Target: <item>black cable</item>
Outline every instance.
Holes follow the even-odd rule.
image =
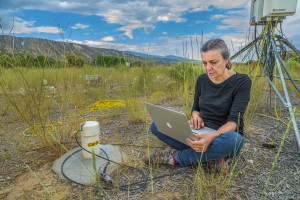
[[[257,56],[258,60],[260,56],[258,52],[258,47],[256,47],[260,44],[255,43],[255,49]],[[255,24],[254,37],[255,38],[256,38],[257,30],[257,24]],[[260,64],[260,63],[259,62],[259,64]]]
[[[142,176],[144,181],[141,181],[136,184],[134,183],[126,185],[121,185],[123,186],[118,187],[119,189],[128,191],[138,190],[143,188],[147,185],[147,181],[146,176],[140,169],[127,165],[113,161],[107,158],[95,154],[95,156],[96,156],[103,159],[116,164],[130,168],[138,171]],[[93,153],[82,147],[78,141],[78,140],[77,136],[80,131],[80,130],[75,133],[75,139],[77,143],[81,149],[74,152],[65,159],[62,164],[61,168],[61,172],[64,177],[73,182],[80,185],[85,185],[80,183],[79,183],[73,180],[66,176],[66,175],[63,171],[63,167],[66,161],[73,155],[78,152],[82,150],[84,150],[90,153]],[[136,185],[141,182],[141,183],[145,183],[143,185],[137,188],[131,189],[127,187],[134,184],[135,185]],[[104,150],[100,148],[102,152],[103,151],[107,155],[105,151]],[[112,184],[111,185],[113,187],[117,187]],[[107,188],[102,188],[105,189],[109,189]]]
[[[123,185],[120,187],[118,187],[119,189],[129,191],[137,190],[141,189],[146,186],[147,182],[150,179],[146,179],[146,177],[144,173],[140,170],[136,168],[134,169],[136,169],[141,172],[144,176],[144,181],[141,181],[133,183],[127,185]],[[64,177],[68,180],[79,185],[84,186],[88,186],[86,185],[81,183],[74,180],[70,178],[65,174],[63,169],[64,165],[70,157],[83,150],[81,149],[79,149],[68,156],[63,162],[61,166],[61,172]],[[128,186],[134,185],[138,185],[140,183],[145,183],[140,187],[132,189],[129,189]],[[117,187],[112,184],[113,183],[106,182],[112,187]],[[135,167],[128,166],[123,164],[119,164],[130,168],[134,168]],[[106,187],[105,187],[101,187],[106,190],[111,189]],[[104,157],[98,156],[100,157],[105,159]],[[91,186],[94,187],[96,186]],[[113,160],[112,162],[114,162]]]
[[[153,180],[165,177],[170,176],[181,174],[191,174],[194,172],[188,171],[180,172],[170,173],[172,174],[167,174],[155,177],[154,177],[151,179],[147,179],[145,174],[140,169],[127,165],[113,161],[108,158],[105,158],[101,156],[95,154],[95,156],[99,157],[113,163],[130,168],[138,171],[143,177],[141,181],[134,182],[126,185],[122,185],[118,187],[114,185],[111,183],[107,182],[111,187],[115,187],[121,190],[132,191],[138,190],[143,188],[146,187],[147,183],[148,182],[152,180]],[[72,156],[82,150],[84,150],[90,153],[93,153],[82,147],[78,141],[78,140],[77,136],[80,131],[80,130],[75,133],[75,139],[77,143],[81,149],[78,150],[74,152],[66,158],[63,162],[61,166],[61,172],[62,174],[66,179],[79,185],[85,186],[87,186],[83,184],[73,180],[66,175],[63,170],[63,167],[67,160]],[[128,188],[131,186],[138,185],[141,184],[143,185],[137,188]],[[104,150],[100,148],[101,152],[102,150],[106,155],[108,157],[107,153]],[[110,188],[103,187],[103,189],[108,189]]]
[[[149,147],[146,145],[136,145],[124,143],[110,143],[110,145],[115,145],[126,146],[141,147]],[[154,147],[157,148],[162,148],[160,149],[164,148],[164,146],[160,146],[158,147]],[[108,143],[100,143],[98,144],[103,144],[104,145]]]
[[[100,148],[100,150],[104,152],[107,157],[107,158],[100,156],[95,154],[95,156],[99,157],[113,163],[130,168],[138,171],[142,176],[143,177],[141,181],[134,182],[129,184],[118,186],[119,187],[115,186],[112,182],[106,182],[112,187],[114,187],[120,189],[120,190],[131,191],[139,190],[145,187],[149,181],[151,181],[162,178],[175,175],[184,174],[192,174],[195,172],[189,171],[182,171],[163,175],[151,178],[147,178],[143,171],[135,167],[134,167],[120,163],[114,161],[109,159],[107,154],[104,150]],[[88,151],[86,152],[93,153],[82,147],[78,141],[77,134],[82,130],[80,130],[75,133],[75,139],[77,143],[81,149],[78,150],[69,155],[62,163],[61,168],[61,172],[64,177],[68,180],[79,185],[84,186],[88,186],[74,180],[70,178],[65,174],[63,169],[64,165],[70,157],[83,150]],[[139,185],[139,184],[143,184],[139,187],[135,188],[130,188],[128,187]],[[106,190],[110,189],[112,188],[103,187],[101,188]],[[92,186],[90,187],[94,187],[96,186]]]

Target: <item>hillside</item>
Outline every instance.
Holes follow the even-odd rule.
[[[170,60],[185,61],[185,60],[192,61],[197,61],[199,60],[195,60],[182,57],[178,56],[170,55],[164,56],[160,56],[147,54],[141,53],[130,51],[123,51],[123,53],[129,54],[145,58],[161,59],[164,60]]]
[[[71,52],[84,58],[85,60],[90,62],[100,54],[102,55],[109,56],[124,57],[130,61],[144,61],[149,58],[142,57],[134,55],[130,53],[124,53],[120,51],[111,49],[100,48],[90,47],[89,46],[72,43],[62,42],[36,38],[31,38],[15,37],[11,36],[1,35],[0,38],[0,52],[11,54],[9,55],[29,52],[31,54],[35,56],[43,55],[51,58],[57,60],[63,59],[64,55],[66,55]],[[160,65],[163,64],[167,64],[176,63],[181,60],[176,59],[172,59],[156,57],[152,56],[151,60]]]

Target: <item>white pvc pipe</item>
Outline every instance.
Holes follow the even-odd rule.
[[[93,152],[97,155],[100,155],[100,143],[99,145],[100,128],[99,123],[95,121],[88,121],[82,126],[82,130],[81,137],[82,147],[86,149],[91,152]],[[84,150],[82,150],[83,157],[89,159],[93,158],[92,157],[92,154]]]

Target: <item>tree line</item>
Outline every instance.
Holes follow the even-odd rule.
[[[125,58],[121,57],[109,56],[99,55],[91,62],[87,61],[82,57],[73,53],[68,53],[64,59],[60,60],[55,60],[49,57],[41,55],[35,57],[28,52],[24,53],[20,53],[16,55],[11,55],[4,53],[0,52],[0,66],[6,68],[12,68],[18,66],[30,68],[28,67],[82,67],[86,64],[90,64],[95,66],[108,67],[114,67],[124,65],[128,62]],[[130,66],[136,66],[140,67],[142,64],[142,62],[138,61],[136,62],[131,62]]]
[[[124,65],[129,61],[124,58],[124,57],[106,56],[99,54],[93,61],[91,64],[97,66],[111,67],[115,67],[120,65]],[[135,66],[140,67],[142,66],[142,62],[140,61],[133,61],[135,62],[130,62],[130,66]]]

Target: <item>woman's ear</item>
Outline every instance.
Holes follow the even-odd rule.
[[[229,59],[227,59],[225,60],[226,64],[227,66],[229,62]]]
[[[231,63],[229,59],[227,59],[226,63],[227,61],[226,66],[227,69],[231,69],[232,64]]]

